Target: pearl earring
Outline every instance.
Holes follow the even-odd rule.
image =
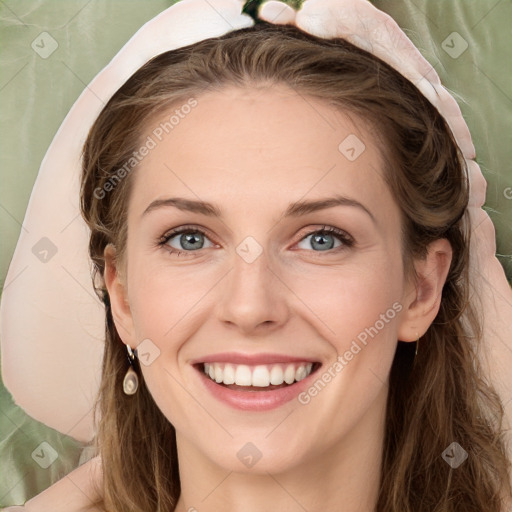
[[[130,346],[126,345],[127,350],[128,354],[129,367],[125,375],[123,382],[123,390],[126,395],[131,395],[135,394],[138,388],[139,382],[137,374],[133,368],[133,363],[135,359],[135,355]]]

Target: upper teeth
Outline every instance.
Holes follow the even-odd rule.
[[[270,385],[279,385],[284,383],[291,384],[295,381],[300,381],[309,375],[312,370],[313,363],[296,363],[264,365],[251,366],[247,365],[239,365],[227,363],[219,363],[204,363],[204,373],[214,380],[218,383],[223,383],[227,385],[234,384],[241,386],[249,386],[266,387]]]

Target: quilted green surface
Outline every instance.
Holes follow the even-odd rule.
[[[0,105],[3,121],[0,126],[0,228],[1,246],[0,269],[2,285],[20,232],[25,211],[41,161],[61,122],[86,85],[111,59],[140,26],[174,2],[159,0],[5,0],[0,3]],[[512,4],[511,0],[375,0],[376,6],[392,15],[437,70],[445,86],[456,94],[471,131],[477,151],[477,159],[488,182],[486,207],[497,229],[497,253],[510,281],[512,277],[512,146],[510,138],[512,131],[512,75],[509,67],[511,42]],[[47,487],[77,466],[82,447],[78,442],[35,421],[14,404],[8,391],[0,383],[0,507],[24,502]],[[58,45],[52,55],[44,59],[33,50],[32,44],[42,32],[48,32]],[[50,443],[58,457],[48,468],[41,467],[37,455],[43,442]]]

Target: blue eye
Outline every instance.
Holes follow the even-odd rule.
[[[324,226],[321,230],[314,231],[305,236],[299,243],[305,242],[310,247],[298,247],[302,249],[308,249],[311,247],[319,249],[314,252],[322,252],[329,251],[333,249],[338,249],[341,247],[352,247],[355,241],[345,232],[336,228]],[[338,245],[334,245],[336,240],[339,242]],[[306,242],[309,238],[310,242]]]
[[[206,233],[196,228],[193,229],[185,227],[175,230],[165,236],[159,241],[159,245],[166,246],[166,248],[171,248],[170,253],[179,255],[185,252],[191,252],[205,248],[205,239],[212,244],[206,247],[212,247],[214,244],[210,242],[206,235]],[[175,247],[177,243],[179,247]]]
[[[183,226],[168,233],[159,239],[158,245],[164,247],[171,254],[179,255],[194,252],[201,249],[212,247],[216,244],[211,242],[204,231],[195,227]],[[315,249],[314,252],[326,252],[334,250],[342,250],[353,246],[354,242],[353,238],[345,232],[336,228],[324,226],[323,229],[312,231],[300,240],[299,244],[304,243],[309,246],[298,248],[308,250],[311,248]],[[310,242],[306,241],[311,238]],[[338,243],[336,246],[336,239]]]

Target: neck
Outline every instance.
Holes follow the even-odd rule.
[[[321,450],[312,450],[312,455],[282,472],[241,473],[217,465],[177,432],[181,487],[181,494],[175,512],[233,512],[243,510],[247,512],[260,512],[264,510],[278,510],[282,512],[298,512],[324,510],[341,510],[345,512],[373,512],[376,506],[381,473],[382,449],[384,434],[386,395],[384,391],[357,425],[334,445]],[[322,429],[320,425],[318,437],[321,437]]]

